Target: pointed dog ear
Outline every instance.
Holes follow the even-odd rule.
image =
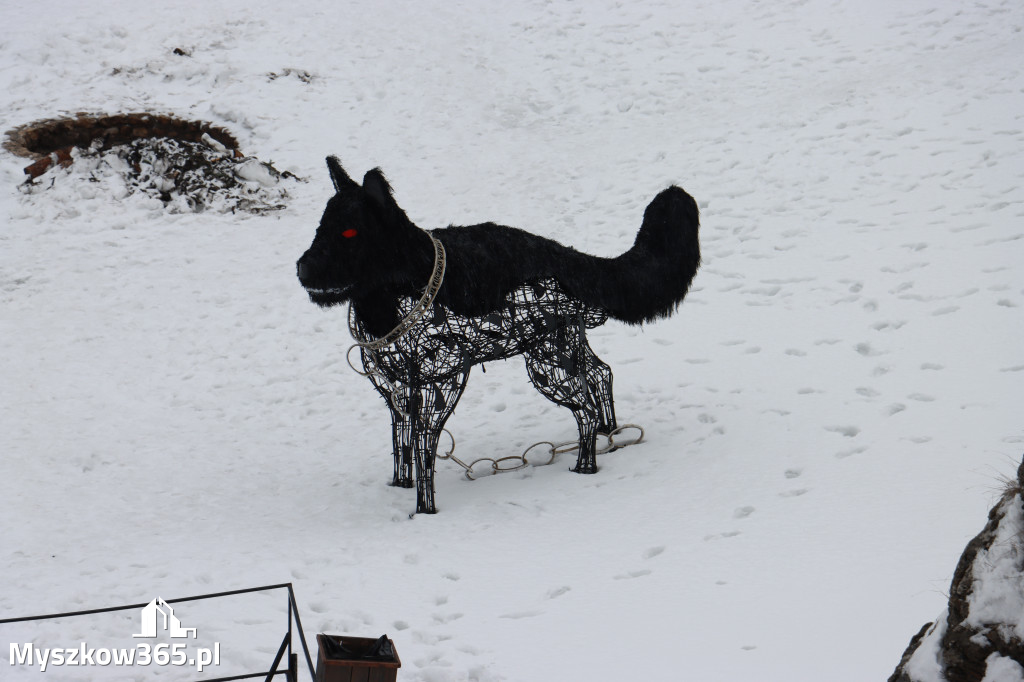
[[[393,191],[380,168],[375,168],[366,173],[363,180],[363,188],[376,202],[382,206],[394,206],[395,202],[393,196]]]
[[[333,184],[335,188],[336,192],[340,192],[343,188],[355,186],[354,182],[346,173],[342,167],[338,158],[332,155],[326,158],[327,164]]]

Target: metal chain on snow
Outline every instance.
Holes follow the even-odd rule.
[[[434,248],[434,264],[432,273],[420,299],[391,331],[376,340],[362,341],[355,321],[353,305],[349,305],[349,332],[356,341],[346,352],[346,359],[350,367],[359,375],[368,377],[372,375],[389,389],[390,401],[395,410],[404,416],[409,416],[398,404],[396,396],[399,389],[379,370],[375,351],[395,343],[407,335],[410,331],[431,307],[443,282],[446,266],[446,252],[441,242],[426,230],[422,231],[430,238]],[[351,361],[351,352],[357,348],[365,351],[364,370],[357,369]]]
[[[474,467],[483,462],[490,462],[490,471],[487,475],[512,472],[523,469],[531,464],[526,455],[539,446],[548,445],[547,453],[549,457],[546,462],[536,464],[533,466],[543,466],[550,465],[558,455],[579,450],[580,446],[579,441],[568,441],[557,443],[541,441],[530,446],[520,455],[496,458],[482,457],[467,463],[454,456],[455,439],[447,429],[441,429],[448,434],[452,442],[450,450],[444,454],[437,454],[437,459],[450,460],[462,467],[467,478],[474,481],[481,472],[474,472]],[[605,446],[597,449],[595,454],[602,454],[639,443],[644,439],[644,429],[636,424],[623,424],[608,434],[600,433],[596,435],[606,438],[608,442]],[[639,431],[639,436],[626,442],[616,442],[615,437],[627,429],[635,429]]]

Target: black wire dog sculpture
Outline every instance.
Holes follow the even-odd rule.
[[[531,382],[547,399],[572,411],[579,429],[579,451],[573,472],[596,473],[596,437],[617,430],[612,391],[612,371],[590,348],[585,331],[603,324],[610,317],[635,325],[671,315],[685,297],[700,262],[698,205],[683,189],[672,186],[659,193],[647,208],[633,247],[616,258],[599,258],[515,228],[490,223],[425,230],[415,226],[394,200],[392,189],[379,168],[366,172],[361,186],[348,176],[335,156],[326,161],[336,192],[327,204],[312,244],[297,262],[297,276],[313,302],[324,307],[350,302],[349,325],[359,347],[364,371],[391,410],[395,486],[413,487],[417,489],[416,513],[435,513],[434,465],[442,429],[465,390],[472,365],[523,355]]]

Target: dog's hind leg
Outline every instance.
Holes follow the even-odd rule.
[[[585,356],[586,376],[587,384],[598,410],[598,433],[611,434],[618,426],[615,414],[612,387],[613,377],[611,368],[595,354],[584,336],[582,342]]]
[[[526,353],[526,366],[531,381],[540,393],[553,402],[571,410],[577,422],[579,435],[579,454],[573,472],[589,474],[597,472],[596,457],[596,436],[601,418],[599,403],[591,386],[589,361],[594,355],[585,351],[586,342],[584,328],[573,319],[568,325],[559,329]],[[610,405],[610,375],[609,371],[608,393]],[[599,369],[594,376],[599,380],[601,375]]]
[[[434,468],[438,443],[445,424],[455,408],[465,389],[469,374],[468,368],[445,381],[428,384],[423,388],[413,392],[411,404],[413,447],[416,475],[417,505],[416,513],[432,514],[436,512],[434,497]]]

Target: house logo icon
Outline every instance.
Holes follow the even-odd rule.
[[[141,612],[141,633],[133,634],[133,638],[151,638],[156,637],[159,629],[167,632],[171,638],[187,638],[190,634],[194,640],[197,635],[197,628],[183,628],[179,620],[173,613],[173,608],[161,598],[157,597],[144,607]],[[162,620],[158,619],[158,613],[162,616]]]

